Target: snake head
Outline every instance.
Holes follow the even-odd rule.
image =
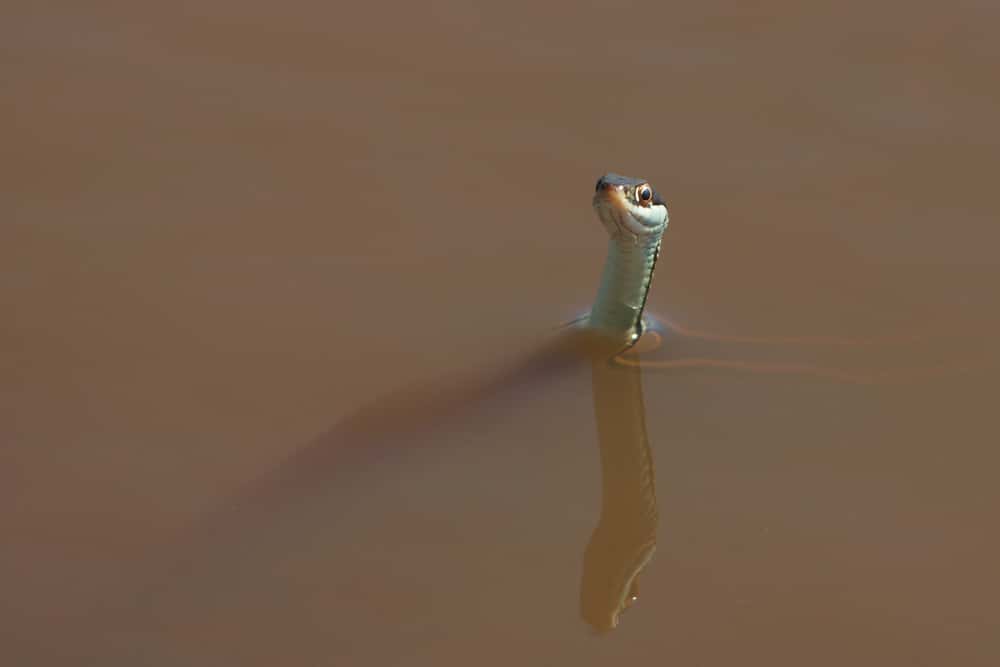
[[[662,234],[668,223],[669,218],[666,203],[648,182],[643,179],[626,177],[609,172],[598,179],[593,200],[593,207],[612,239],[626,237],[637,241],[644,237]]]

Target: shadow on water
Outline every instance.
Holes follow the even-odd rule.
[[[536,392],[590,367],[593,411],[600,453],[601,487],[600,518],[585,549],[578,595],[582,617],[597,632],[611,631],[638,596],[638,577],[655,550],[657,515],[652,456],[646,430],[640,368],[615,362],[620,343],[611,343],[587,330],[567,328],[517,360],[495,370],[449,377],[392,393],[351,414],[267,474],[250,483],[241,492],[182,532],[174,547],[156,559],[149,573],[149,584],[119,607],[110,606],[94,653],[102,659],[130,663],[148,652],[187,655],[198,642],[198,630],[188,626],[187,615],[212,618],[214,606],[250,611],[242,600],[272,588],[285,562],[311,552],[331,558],[324,566],[338,568],[343,551],[322,545],[327,535],[349,536],[352,507],[367,492],[351,480],[375,473],[387,456],[398,462],[437,446],[436,432],[443,424],[461,422],[463,414],[479,406],[500,403],[510,395]],[[388,509],[394,516],[405,516],[407,507],[395,504]],[[254,612],[270,617],[272,610],[261,607]],[[269,535],[266,544],[258,541],[261,534]]]
[[[534,351],[498,371],[445,378],[389,394],[345,418],[271,472],[248,485],[243,491],[182,534],[166,576],[153,574],[155,584],[139,596],[139,605],[154,617],[164,595],[176,587],[184,588],[206,568],[205,556],[221,549],[223,554],[269,522],[287,520],[332,485],[350,483],[343,477],[375,464],[384,457],[412,456],[411,445],[424,442],[417,434],[429,431],[482,402],[502,400],[507,393],[543,386],[555,376],[589,365],[601,474],[600,515],[584,553],[579,595],[581,617],[599,634],[616,628],[621,614],[638,599],[639,576],[655,552],[658,516],[653,459],[646,427],[640,366],[629,363],[641,359],[637,352],[616,353],[619,347],[586,330],[565,329]]]

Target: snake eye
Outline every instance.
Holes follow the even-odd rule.
[[[647,204],[651,201],[652,197],[652,190],[646,183],[637,187],[636,192],[636,196],[639,201],[645,204]]]

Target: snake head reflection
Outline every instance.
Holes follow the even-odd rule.
[[[632,539],[602,523],[597,527],[585,552],[581,585],[580,611],[584,620],[598,633],[605,633],[617,627],[621,615],[637,601],[639,596],[639,576],[651,559],[655,550],[655,535]]]

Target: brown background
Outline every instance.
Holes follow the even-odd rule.
[[[996,11],[989,3],[688,3],[548,4],[208,2],[23,4],[0,20],[3,141],[0,186],[0,656],[5,664],[299,664],[605,664],[640,658],[670,664],[996,664],[999,659],[996,384],[998,115]],[[169,569],[177,534],[343,417],[399,386],[503,361],[590,303],[604,252],[605,234],[588,208],[593,180],[608,170],[648,177],[669,201],[672,219],[649,307],[684,323],[730,335],[888,337],[869,346],[718,346],[698,354],[817,361],[863,375],[892,370],[878,385],[727,371],[646,372],[646,398],[662,508],[659,550],[643,580],[643,598],[614,635],[592,638],[576,611],[580,561],[599,503],[598,461],[586,372],[533,380],[418,431],[400,419],[364,461],[324,469],[326,492],[282,509],[245,514],[240,525],[186,540],[186,569]]]

